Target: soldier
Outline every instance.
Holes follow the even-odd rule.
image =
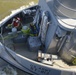
[[[16,27],[17,29],[21,29],[21,23],[20,18],[16,17],[18,18],[13,18],[12,25],[12,27]]]
[[[34,26],[32,22],[30,25],[30,30],[31,34],[34,34],[32,35],[37,36],[37,30],[35,24]]]

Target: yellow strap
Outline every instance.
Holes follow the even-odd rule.
[[[76,58],[74,58],[72,62],[73,65],[76,65]]]

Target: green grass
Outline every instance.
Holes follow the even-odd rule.
[[[6,16],[9,14],[10,14],[11,11],[20,7],[24,5],[27,6],[25,5],[29,5],[29,3],[33,1],[35,3],[39,2],[37,1],[39,0],[0,0],[0,20],[1,20]]]

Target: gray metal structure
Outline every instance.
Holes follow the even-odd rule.
[[[61,16],[67,17],[68,19],[68,17],[71,18],[76,18],[76,0],[54,0],[54,9],[55,13]]]

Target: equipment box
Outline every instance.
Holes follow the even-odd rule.
[[[28,39],[28,46],[31,51],[38,51],[41,45],[40,39],[38,37],[34,37],[30,36]]]

